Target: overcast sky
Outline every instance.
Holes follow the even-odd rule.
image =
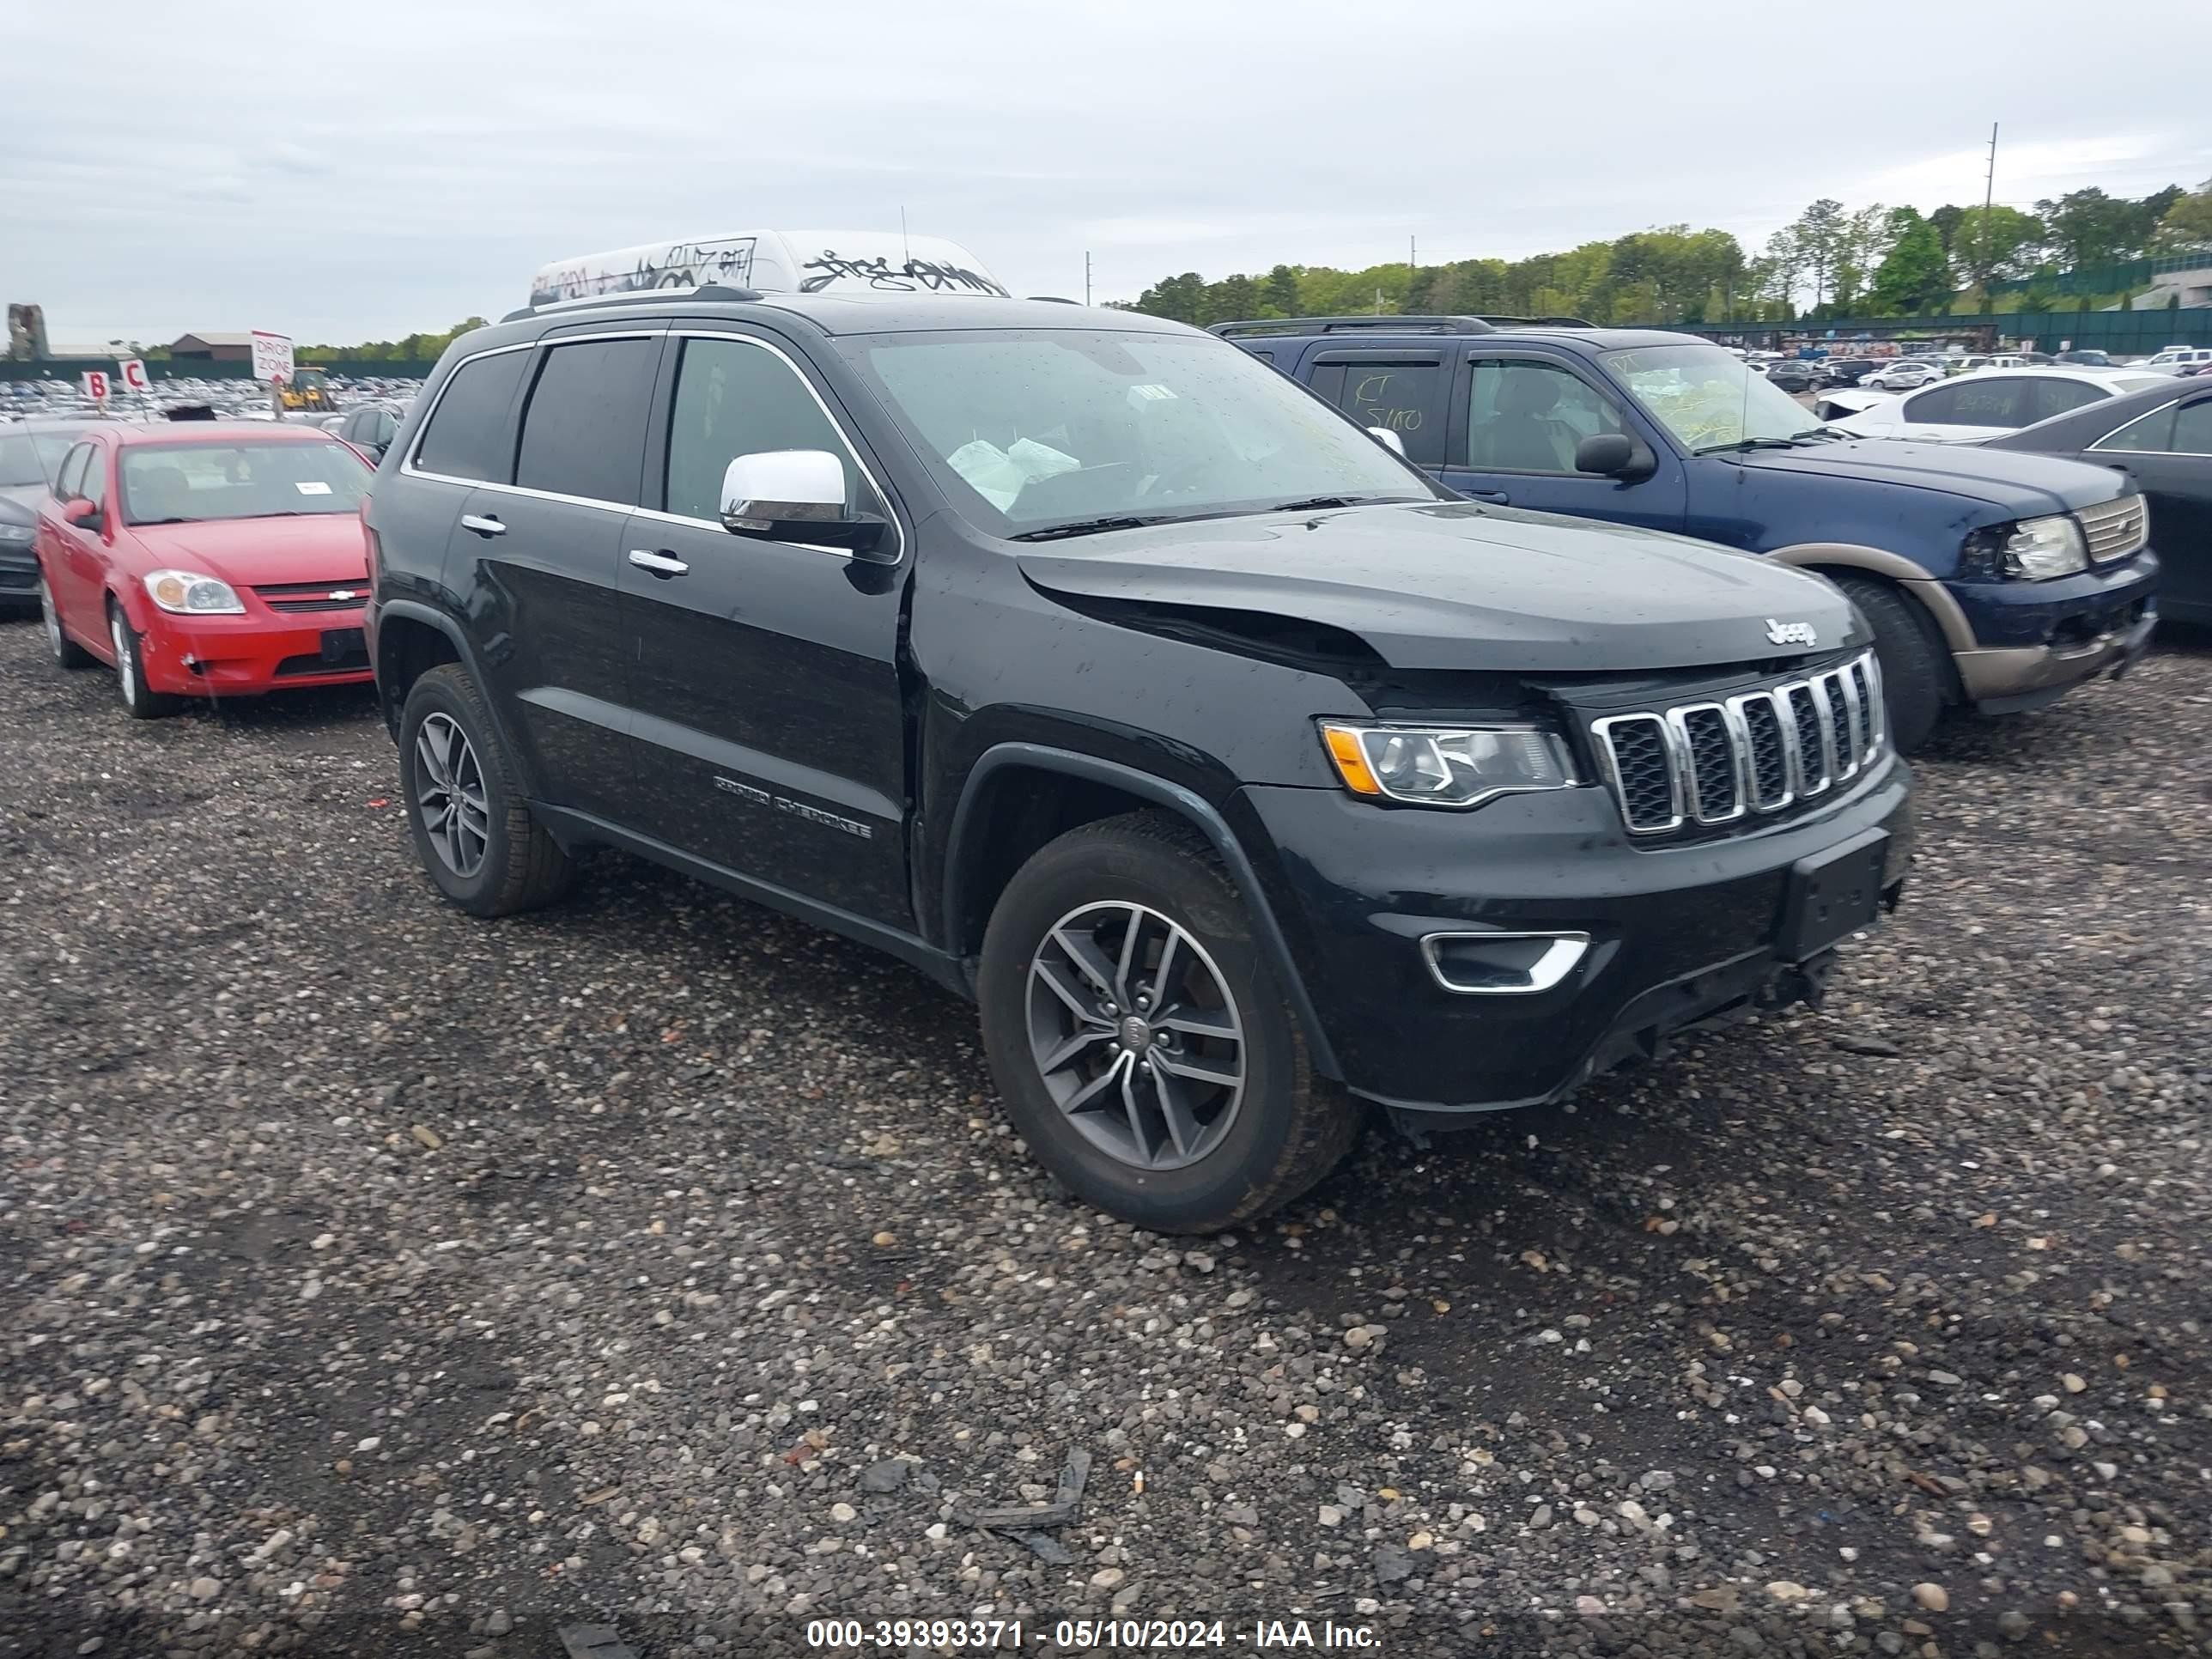
[[[1098,299],[1130,299],[1163,274],[1261,270],[1278,261],[1356,266],[1397,258],[1517,257],[1659,223],[1720,227],[1755,245],[1815,196],[1922,206],[1979,201],[1989,123],[2002,121],[1996,198],[2018,204],[2092,184],[2124,195],[2212,177],[2212,3],[2151,0],[2103,9],[2063,0],[1990,5],[1858,3],[1497,5],[1127,0],[851,0],[650,7],[555,0],[500,8],[391,0],[364,6],[117,0],[94,9],[33,0],[8,24],[9,96],[0,102],[0,299],[42,302],[53,341],[164,340],[186,330],[274,329],[304,342],[392,337],[521,304],[530,272],[550,258],[652,240],[768,227],[912,228],[963,242],[1014,291],[1080,296],[1088,248]]]

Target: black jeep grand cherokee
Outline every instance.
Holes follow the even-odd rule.
[[[1338,1161],[1369,1101],[1417,1131],[1473,1110],[1546,1102],[1689,1025],[1816,994],[1840,939],[1897,898],[1907,859],[1909,772],[1889,749],[1865,623],[1826,581],[1678,538],[1458,501],[1324,403],[1226,342],[1134,314],[997,299],[773,295],[711,289],[522,313],[455,343],[380,467],[370,507],[373,653],[420,856],[448,899],[490,917],[554,899],[584,846],[621,847],[890,951],[980,1003],[984,1043],[1012,1121],[1049,1169],[1085,1199],[1152,1229],[1200,1231],[1246,1220],[1300,1194]]]

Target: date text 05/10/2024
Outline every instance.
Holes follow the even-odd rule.
[[[1370,1626],[1302,1620],[1258,1620],[1236,1626],[1225,1620],[1059,1620],[1052,1628],[1051,1647],[1060,1651],[1216,1649],[1236,1645],[1261,1650],[1379,1650],[1381,1637]],[[808,1621],[805,1638],[811,1648],[903,1650],[911,1645],[1019,1650],[1024,1645],[1024,1627],[1018,1620],[939,1620],[823,1619]],[[1042,1644],[1045,1632],[1034,1629],[1030,1638]]]

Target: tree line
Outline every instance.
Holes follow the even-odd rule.
[[[2048,308],[2058,276],[2172,250],[2212,247],[2212,179],[2193,193],[2176,185],[2132,200],[2091,187],[2036,203],[2033,213],[2009,206],[1943,206],[1924,216],[1911,207],[1849,209],[1834,198],[1818,199],[1751,256],[1730,233],[1676,223],[1515,261],[1480,258],[1419,266],[1399,261],[1357,270],[1281,264],[1260,275],[1235,274],[1210,283],[1195,271],[1165,278],[1148,288],[1129,308],[1202,326],[1232,319],[1356,313],[1571,315],[1595,323],[1774,321],[1989,309],[1991,283],[2026,282],[2025,309]]]

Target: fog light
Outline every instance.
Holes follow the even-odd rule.
[[[1577,932],[1545,933],[1499,932],[1429,934],[1420,940],[1421,951],[1433,977],[1445,989],[1460,995],[1531,995],[1556,987],[1575,969],[1589,950],[1590,935]]]

